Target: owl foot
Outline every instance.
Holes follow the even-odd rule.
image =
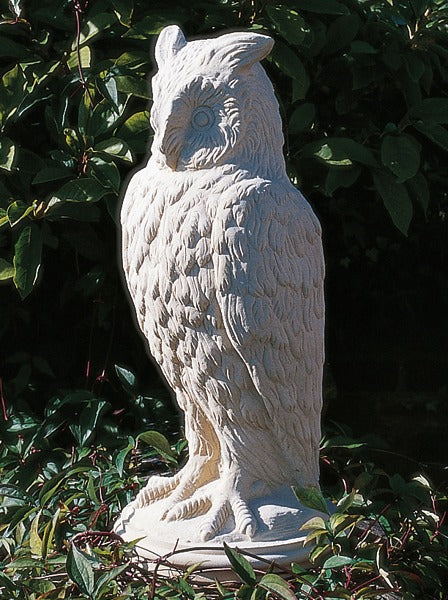
[[[201,541],[207,541],[220,534],[227,521],[229,516],[233,515],[235,522],[235,531],[251,539],[254,537],[256,530],[256,521],[254,516],[247,503],[241,497],[237,491],[234,490],[227,495],[221,495],[211,501],[211,507],[200,529],[199,534]]]
[[[208,512],[212,505],[211,495],[206,493],[199,492],[191,498],[180,502],[173,506],[164,513],[164,519],[167,521],[174,521],[192,518],[201,515],[205,514]]]
[[[165,511],[162,516],[163,520],[171,521],[183,518],[189,518],[202,509],[206,501],[206,495],[199,495],[197,499],[192,500],[193,495],[202,487],[217,477],[218,473],[217,462],[211,459],[205,460],[202,458],[198,459],[192,458],[180,473],[181,477],[179,482],[175,490],[170,496],[168,504]],[[185,516],[179,518],[179,507]]]
[[[134,501],[137,508],[141,508],[169,496],[179,483],[180,479],[180,473],[179,473],[171,477],[166,477],[154,476],[150,477],[145,487],[139,492]]]
[[[220,535],[229,517],[233,516],[235,523],[235,531],[249,538],[253,537],[256,531],[256,520],[246,501],[242,497],[239,490],[223,483],[217,487],[216,481],[204,486],[203,490],[198,490],[189,498],[180,501],[172,502],[177,492],[170,498],[169,507],[164,514],[164,521],[177,521],[205,515],[199,530],[199,536],[202,541],[207,541],[218,535]]]
[[[138,494],[134,502],[136,507],[140,508],[156,502],[165,498],[169,497],[169,504],[162,518],[165,519],[172,508],[177,506],[179,502],[191,497],[200,487],[217,477],[217,463],[209,457],[198,456],[198,457],[190,458],[186,465],[178,473],[171,477],[164,477],[156,476],[150,477],[145,487]]]

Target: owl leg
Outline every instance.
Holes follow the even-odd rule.
[[[204,504],[202,500],[198,502],[191,500],[194,495],[206,485],[219,477],[219,468],[220,450],[219,443],[213,428],[199,407],[193,406],[191,412],[187,412],[185,422],[187,438],[189,442],[189,460],[179,474],[180,479],[175,491],[171,494],[162,518],[168,521],[177,520],[181,518],[189,518],[199,510],[203,509]],[[181,511],[177,510],[181,503]]]
[[[186,434],[189,444],[189,458],[186,464],[178,473],[171,477],[154,476],[149,479],[146,486],[140,491],[135,500],[135,505],[139,508],[169,497],[163,519],[172,520],[176,518],[173,511],[179,502],[191,497],[197,490],[210,481],[218,477],[219,444],[209,422],[198,408],[192,405],[191,411],[186,412],[185,423]]]

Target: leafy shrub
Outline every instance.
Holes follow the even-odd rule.
[[[0,508],[0,597],[32,600],[64,598],[116,599],[205,598],[238,598],[250,600],[272,597],[286,599],[357,598],[443,598],[448,580],[448,531],[446,521],[447,495],[436,491],[422,474],[407,482],[399,475],[390,475],[372,464],[369,448],[365,443],[336,435],[326,436],[322,451],[327,496],[337,502],[334,513],[326,519],[316,517],[302,527],[310,543],[311,569],[296,564],[273,573],[271,564],[256,573],[243,555],[230,548],[226,550],[234,571],[235,585],[201,584],[190,575],[200,571],[200,565],[167,577],[159,567],[170,563],[171,554],[159,560],[155,576],[142,569],[134,552],[134,543],[126,544],[109,529],[123,507],[134,497],[136,489],[142,485],[142,466],[147,472],[148,464],[168,472],[176,467],[182,445],[171,448],[165,438],[156,432],[146,432],[135,438],[122,439],[116,448],[103,445],[95,447],[80,442],[79,447],[69,450],[48,445],[47,429],[37,424],[24,428],[20,418],[13,418],[8,428],[8,435],[0,451],[0,496],[4,499]],[[30,474],[30,465],[34,465],[34,475]]]

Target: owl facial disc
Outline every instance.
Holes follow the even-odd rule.
[[[210,129],[214,125],[215,121],[215,115],[213,111],[210,107],[206,106],[198,106],[193,112],[191,119],[191,124],[193,128],[197,131],[204,132]]]

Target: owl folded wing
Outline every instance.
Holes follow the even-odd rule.
[[[217,298],[226,332],[236,350],[244,362],[263,403],[272,419],[272,430],[293,462],[293,469],[304,473],[304,484],[314,484],[318,471],[317,463],[320,434],[321,382],[324,353],[323,347],[324,307],[323,288],[324,264],[320,236],[320,226],[310,207],[298,191],[286,182],[281,184],[265,183],[240,187],[229,191],[218,214],[212,236]]]

